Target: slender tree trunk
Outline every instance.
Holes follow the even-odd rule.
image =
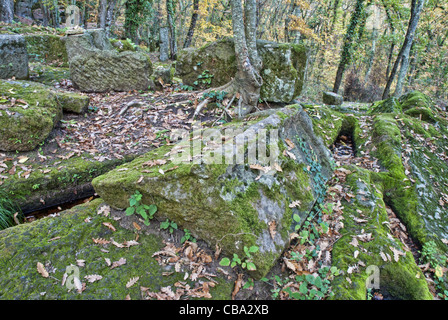
[[[14,15],[14,0],[0,0],[0,22],[10,23],[13,21]]]
[[[97,24],[99,28],[104,29],[105,29],[105,25],[107,8],[107,0],[99,0],[98,15]]]
[[[409,66],[409,61],[410,49],[411,48],[407,47],[404,52],[401,61],[400,70],[398,74],[397,81],[396,90],[395,88],[394,96],[397,97],[401,96],[404,82]]]
[[[286,42],[297,43],[300,41],[300,32],[295,30],[290,30],[290,26],[289,26],[292,20],[291,17],[292,16],[300,17],[300,8],[296,3],[294,0],[291,4],[290,10],[285,21],[285,34]]]
[[[386,79],[388,79],[390,74],[392,62],[393,54],[395,48],[395,44],[393,42],[390,47],[388,58],[387,68],[386,69]]]
[[[170,56],[170,58],[175,60],[176,58],[177,52],[177,48],[176,31],[174,21],[174,13],[175,9],[174,7],[173,0],[166,0],[167,18],[168,25],[169,31]]]
[[[188,48],[191,44],[194,33],[195,30],[198,17],[199,4],[199,0],[194,0],[193,7],[193,14],[192,14],[190,26],[187,35],[186,40],[185,40],[183,48]]]
[[[378,33],[379,35],[378,29],[374,28],[373,27],[372,34],[372,46],[370,52],[369,57],[366,74],[365,73],[365,78],[364,82],[367,83],[369,79],[373,64],[375,56],[376,48],[376,44],[378,37]]]
[[[55,28],[59,28],[60,26],[59,20],[60,18],[59,9],[58,0],[53,0],[53,7],[54,5],[53,12],[54,14],[53,25]]]
[[[106,35],[109,36],[111,27],[114,21],[114,12],[117,1],[118,0],[100,0],[100,4],[98,16],[99,20],[99,26],[100,28],[105,30]]]
[[[341,1],[340,0],[336,0],[334,1],[333,10],[333,14],[331,26],[330,30],[330,34],[332,34],[334,30],[337,19],[338,8],[340,4]]]
[[[402,59],[407,59],[405,58],[406,52],[409,56],[409,51],[414,39],[415,32],[417,27],[421,12],[422,12],[424,4],[424,0],[412,0],[411,9],[411,15],[410,19],[404,42],[396,60],[383,93],[383,99],[387,99],[389,96],[391,87],[398,70],[398,68],[402,61]],[[403,73],[406,74],[409,65],[407,61],[403,66]],[[397,88],[396,92],[398,93],[402,91],[402,81]]]
[[[355,36],[355,32],[358,25],[361,21],[362,16],[364,9],[364,0],[357,0],[356,4],[355,9],[351,17],[351,20],[348,28],[346,34],[340,62],[338,67],[335,81],[333,89],[333,93],[338,93],[342,80],[345,70],[350,61],[350,57]]]
[[[238,109],[238,116],[242,117],[248,114],[257,106],[260,95],[260,91],[263,81],[259,73],[261,69],[262,63],[259,57],[256,45],[256,0],[245,0],[245,16],[246,20],[244,24],[243,8],[240,0],[232,0],[232,19],[236,58],[237,64],[237,72],[234,84],[236,90],[240,95]]]

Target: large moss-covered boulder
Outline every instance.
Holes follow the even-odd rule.
[[[322,99],[324,104],[328,105],[332,105],[337,106],[342,105],[343,101],[343,97],[333,92],[323,92],[323,94]]]
[[[61,118],[63,109],[67,106],[67,111],[77,112],[86,108],[89,102],[89,98],[78,94],[57,91],[44,85],[28,81],[16,81],[0,80],[0,91],[3,97],[0,101],[0,150],[7,151],[27,151],[32,150],[44,141]]]
[[[145,298],[145,291],[158,292],[163,288],[171,287],[172,291],[176,292],[175,282],[182,281],[186,272],[191,272],[188,266],[182,265],[183,273],[170,272],[168,267],[159,264],[154,254],[163,250],[165,246],[163,236],[144,226],[137,234],[132,222],[141,223],[131,217],[117,221],[120,217],[114,212],[109,213],[101,198],[63,212],[60,217],[49,217],[0,231],[0,266],[2,270],[0,277],[0,300],[122,300],[128,299],[137,300]],[[210,296],[215,299],[230,299],[232,284],[218,274],[209,289]],[[185,280],[192,289],[196,289],[195,285],[204,278],[197,281]],[[80,286],[76,285],[75,276]]]
[[[112,90],[117,91],[147,90],[150,83],[150,77],[152,73],[152,65],[148,56],[141,52],[124,51],[120,52],[114,49],[102,30],[94,30],[79,34],[67,35],[66,44],[67,52],[69,59],[70,75],[74,85],[84,92],[104,92]]]
[[[64,38],[61,36],[53,34],[38,33],[36,34],[28,34],[24,35],[30,61],[37,62],[43,62],[47,64],[54,63],[64,67],[68,67],[68,59],[66,50],[65,45]]]
[[[20,35],[0,35],[0,52],[1,56],[0,65],[0,79],[6,79],[14,77],[17,79],[27,79],[29,74],[28,65],[28,56],[27,52],[26,43],[24,37]]]
[[[340,133],[353,135],[358,155],[368,155],[373,162],[378,162],[380,168],[368,170],[353,166],[347,168],[350,172],[346,185],[355,198],[342,203],[344,207],[344,234],[333,249],[333,265],[352,272],[347,279],[347,274],[339,278],[332,288],[337,288],[335,297],[341,299],[363,299],[367,294],[365,281],[369,275],[365,268],[369,265],[379,266],[381,291],[396,299],[431,299],[420,272],[415,265],[428,265],[433,275],[439,264],[436,289],[443,297],[448,284],[445,271],[447,266],[448,241],[446,208],[448,207],[448,182],[445,175],[448,170],[446,151],[448,147],[446,138],[448,134],[446,116],[435,108],[422,93],[413,92],[400,99],[393,98],[374,104],[375,114],[360,116],[344,114],[323,108],[308,109],[313,115],[316,131],[326,138],[327,145],[334,144],[334,137]],[[393,210],[406,233],[407,239],[412,239],[425,255],[415,256],[415,263],[410,254],[397,240],[395,230],[393,238],[383,226],[398,220],[387,219],[386,214],[388,210]],[[365,243],[358,241],[361,246],[355,247],[352,240],[362,234],[372,233],[371,240]],[[412,110],[428,111],[432,118],[426,118],[423,113],[408,113]],[[394,256],[396,249],[407,255],[398,254],[397,261]],[[403,113],[402,103],[408,105]],[[350,129],[343,123],[352,123]],[[385,246],[389,241],[389,251]],[[374,247],[382,250],[373,251]],[[358,121],[348,121],[354,118]],[[408,100],[415,100],[412,104]],[[428,277],[428,271],[424,274]]]
[[[344,203],[344,235],[334,246],[332,252],[332,264],[344,272],[335,279],[332,285],[334,294],[333,299],[344,300],[350,299],[359,300],[367,299],[367,286],[372,284],[373,276],[377,275],[376,284],[386,298],[404,300],[429,300],[433,299],[424,276],[414,260],[412,253],[396,238],[391,233],[386,206],[383,199],[385,190],[381,184],[376,182],[375,174],[359,168],[350,167],[350,173],[345,184],[347,189],[355,195],[348,203]]]
[[[428,96],[418,91],[412,91],[398,98],[396,97],[391,97],[387,99],[380,101],[375,102],[372,106],[370,112],[371,114],[384,113],[403,113],[410,116],[434,123],[437,122],[437,117],[436,113],[438,112],[431,100]]]
[[[272,102],[289,102],[296,98],[300,95],[303,86],[304,74],[307,59],[305,47],[301,45],[287,44],[280,44],[272,42],[258,40],[257,43],[258,50],[263,62],[263,67],[261,73],[264,82],[261,91],[261,99]],[[192,48],[181,50],[178,54],[176,69],[177,74],[182,80],[185,85],[194,86],[205,86],[218,87],[227,83],[236,75],[236,65],[234,44],[232,39],[227,38],[222,40],[208,44],[198,49]]]
[[[95,190],[107,203],[116,208],[124,209],[128,207],[130,197],[138,190],[143,196],[142,202],[148,205],[156,204],[159,209],[158,214],[175,222],[183,228],[189,229],[195,237],[202,239],[212,247],[219,246],[227,256],[237,253],[240,257],[245,256],[244,247],[258,246],[259,250],[253,258],[257,269],[252,275],[257,278],[264,276],[275,263],[289,242],[289,233],[294,230],[294,225],[303,221],[318,198],[322,197],[325,192],[324,185],[331,175],[332,171],[329,151],[314,134],[310,119],[300,107],[291,107],[254,123],[247,128],[231,131],[227,130],[223,133],[228,139],[222,150],[213,140],[203,139],[204,147],[204,163],[198,163],[198,157],[193,161],[182,162],[176,160],[178,156],[184,157],[182,150],[189,147],[189,140],[176,145],[159,148],[92,181]],[[234,143],[230,137],[234,137],[238,142],[248,136],[249,142],[247,149],[242,145],[237,145],[237,150],[248,153],[254,145],[268,141],[273,163],[269,166],[264,164],[250,165],[233,161]],[[227,157],[227,164],[212,164],[210,159],[221,159]],[[269,139],[263,139],[262,129],[273,129]],[[203,135],[221,136],[218,131],[204,131]],[[193,132],[193,141],[197,141],[198,132]],[[274,158],[276,148],[279,152],[278,158]],[[298,221],[294,222],[293,217],[294,213]],[[277,131],[278,139],[274,138]]]
[[[58,84],[63,80],[70,79],[70,75],[68,67],[55,67],[35,62],[31,62],[30,65],[30,80],[32,81],[41,83],[50,86],[54,86]]]

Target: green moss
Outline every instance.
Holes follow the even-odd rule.
[[[118,52],[129,51],[135,52],[136,50],[135,45],[129,41],[129,39],[124,40],[116,39],[109,39],[110,42]]]
[[[68,67],[68,58],[67,53],[64,42],[61,36],[56,35],[52,34],[30,34],[24,36],[27,44],[27,49],[30,61],[37,62],[44,62],[48,64],[52,63],[57,62],[63,67]]]
[[[430,98],[426,95],[418,91],[412,91],[402,96],[401,96],[399,100],[402,106],[403,111],[406,111],[412,108],[423,108],[434,109],[433,104]]]
[[[123,162],[130,161],[133,157],[126,157],[123,159],[109,160],[101,162],[89,159],[90,155],[84,154],[83,156],[75,157],[65,160],[59,160],[57,165],[52,164],[57,160],[47,163],[44,167],[35,162],[26,163],[31,166],[29,175],[26,179],[17,175],[11,176],[3,182],[2,187],[20,207],[26,208],[35,207],[40,203],[40,199],[51,200],[58,197],[64,197],[64,193],[72,194],[71,188],[75,188],[90,183],[95,177],[105,173]],[[39,186],[37,189],[33,186]]]
[[[397,98],[393,97],[392,97],[385,100],[375,102],[372,106],[370,112],[370,114],[383,113],[401,113],[402,111],[402,106]]]
[[[62,67],[53,67],[43,64],[30,62],[30,76],[33,81],[41,83],[49,86],[53,86],[58,83],[65,79],[70,79],[69,69]]]
[[[413,259],[412,255],[408,252],[405,256],[400,256],[397,263],[390,247],[405,253],[403,246],[400,241],[389,236],[389,230],[386,223],[388,219],[382,192],[382,186],[375,181],[375,177],[369,171],[355,167],[349,167],[352,172],[347,178],[346,184],[351,187],[351,192],[357,196],[348,203],[344,203],[344,234],[333,247],[332,254],[332,264],[342,270],[347,271],[349,267],[358,265],[358,272],[356,270],[351,274],[342,275],[337,277],[332,284],[333,290],[335,294],[334,299],[351,299],[364,300],[367,292],[366,281],[369,275],[365,268],[369,266],[378,266],[380,274],[380,289],[394,298],[401,299],[432,299],[428,286],[421,271]],[[357,248],[351,244],[352,238],[362,234],[371,233],[371,241],[365,242],[359,240]],[[355,221],[354,217],[366,219],[367,222],[360,224]],[[381,255],[381,251],[385,256],[390,255],[392,261],[384,261]],[[356,250],[360,253],[356,258],[354,254]],[[359,265],[357,261],[362,261],[364,265]],[[346,277],[350,277],[351,283],[347,281]]]
[[[304,110],[308,113],[313,122],[313,127],[314,131],[317,136],[321,137],[325,145],[328,149],[333,145],[337,138],[344,128],[352,130],[350,124],[351,119],[346,121],[347,116],[328,107],[324,106],[316,106],[308,105],[304,106]]]
[[[183,279],[183,273],[177,273],[167,276],[162,274],[165,270],[152,255],[164,247],[161,237],[153,234],[139,234],[138,245],[125,249],[109,244],[105,253],[102,245],[94,244],[92,238],[113,239],[118,242],[135,240],[134,230],[127,230],[118,226],[118,221],[97,214],[97,210],[103,203],[100,198],[87,204],[75,207],[63,213],[63,217],[49,217],[27,224],[8,229],[0,232],[0,262],[4,271],[0,277],[0,298],[5,299],[56,299],[60,300],[75,299],[111,299],[122,300],[128,295],[133,299],[141,299],[140,285],[154,292],[160,291],[161,287],[173,286],[175,282]],[[80,281],[86,283],[86,290],[80,294],[74,290],[68,291],[67,286],[60,286],[67,267],[77,264],[77,260],[85,260],[85,267],[79,267]],[[225,280],[218,277],[216,287],[210,290],[215,299],[228,299],[232,288]],[[36,271],[38,261],[45,265],[50,277],[44,278]],[[126,264],[112,269],[105,262],[106,257],[112,262],[125,258]],[[83,277],[94,274],[101,275],[103,279],[91,284]],[[139,277],[138,284],[126,289],[126,283],[133,277]],[[107,222],[115,226],[118,230],[114,232],[102,224]]]

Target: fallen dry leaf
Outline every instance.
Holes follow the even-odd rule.
[[[242,288],[243,284],[243,274],[238,274],[237,278],[235,282],[234,288],[232,294],[232,300],[235,300],[235,297],[241,288]]]
[[[46,278],[50,276],[49,275],[43,264],[39,262],[37,262],[37,270],[42,276],[42,277]]]
[[[131,278],[128,282],[127,281],[126,288],[130,288],[131,287],[137,283],[139,279],[139,277],[133,277],[135,278]]]
[[[95,274],[93,275],[88,275],[84,277],[88,282],[93,283],[102,279],[103,277],[101,275],[97,275]]]
[[[124,258],[120,258],[119,260],[112,263],[111,269],[114,269],[115,268],[123,265],[126,264],[126,259]]]

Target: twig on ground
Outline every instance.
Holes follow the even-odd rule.
[[[201,103],[200,102],[196,108],[195,113],[194,111],[193,119],[197,118],[196,117],[200,112],[203,108],[203,107],[207,105],[209,101],[209,98],[204,99]]]

